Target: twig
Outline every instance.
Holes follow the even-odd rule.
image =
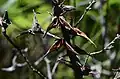
[[[45,63],[46,61],[47,69],[47,75],[48,79],[52,79],[52,74],[50,65],[50,61],[46,56],[44,59]],[[46,51],[47,47],[46,48],[46,43],[49,44],[47,43],[49,42],[44,42],[41,36],[40,37],[40,38],[44,52]],[[37,64],[36,65],[40,63],[40,59],[41,57],[33,64]]]
[[[59,61],[60,60],[61,60],[63,56],[62,55],[64,54],[61,53],[58,57],[52,69],[52,76],[53,76],[55,72],[57,67],[58,67]]]
[[[18,55],[15,54],[13,58],[12,59],[12,65],[9,67],[0,69],[3,71],[11,72],[15,70],[17,66],[18,67],[22,67],[28,64],[26,62],[22,63],[17,63],[16,60]]]
[[[120,77],[120,68],[116,69],[112,69],[115,73],[115,75],[113,79],[119,79]]]
[[[120,35],[118,33],[117,36],[105,47],[103,47],[105,48],[99,51],[90,53],[90,55],[93,55],[101,53],[106,50],[109,50],[113,48],[114,46],[111,45],[114,44],[117,39],[120,39]],[[85,60],[85,62],[83,66],[83,68],[86,64],[89,58],[89,55],[88,55]]]
[[[12,60],[12,65],[10,67],[6,68],[3,68],[0,70],[4,71],[11,72],[15,70],[16,68],[16,63],[17,65],[16,61],[17,55],[15,55]]]
[[[42,29],[40,23],[39,25],[36,15],[36,13],[33,8],[34,17],[33,20],[32,28],[27,30],[28,31],[25,31],[21,33],[16,37],[18,37],[25,34],[30,34],[34,35],[36,33],[45,34],[45,31]],[[61,38],[48,32],[47,35],[56,39],[60,39]]]
[[[89,58],[89,56],[88,54],[85,60],[85,64],[84,62],[83,67],[85,66]]]
[[[52,70],[52,74],[53,76],[58,66],[59,62],[56,62],[53,67]]]
[[[120,39],[120,35],[118,33],[117,35],[109,44],[104,47],[105,48],[99,51],[90,53],[90,55],[98,54],[106,50],[109,50],[114,47],[113,44],[114,44],[116,40]]]
[[[5,38],[18,50],[21,55],[22,56],[24,56],[22,57],[26,60],[25,61],[31,69],[34,73],[35,72],[40,76],[45,79],[47,78],[38,70],[34,67],[32,65],[29,61],[27,57],[24,53],[26,53],[24,51],[22,52],[20,48],[12,41],[6,33],[6,28],[5,30],[2,26],[2,32]]]
[[[74,71],[75,79],[82,79],[83,78],[83,74],[81,74],[81,70],[78,70],[77,67],[78,67],[76,63],[79,59],[77,58],[75,52],[73,54],[73,51],[69,50],[67,50],[67,55],[69,56],[71,65],[72,65],[73,71]],[[63,27],[61,27],[62,33],[64,38],[67,44],[68,43],[70,45],[71,45],[70,38],[68,31]],[[62,23],[59,25],[63,26]],[[70,46],[69,48],[71,48]]]
[[[52,79],[52,75],[50,65],[50,61],[47,57],[43,60],[45,60],[47,67],[47,69],[48,79]]]
[[[93,0],[92,0],[88,6],[88,8],[87,6],[84,12],[77,22],[74,27],[77,27],[80,22],[84,17],[89,10],[91,10],[92,5],[97,1]]]
[[[34,35],[30,33],[32,32],[30,31],[31,29],[28,30],[23,32],[16,36],[16,38],[17,38],[22,35],[29,34]],[[47,31],[47,36],[48,36],[52,37],[56,39],[60,39],[61,38],[57,36],[48,32]],[[34,31],[33,31],[35,34],[40,33],[40,34],[44,34],[45,32],[41,27],[40,30]],[[39,25],[39,27],[40,27],[40,26]]]

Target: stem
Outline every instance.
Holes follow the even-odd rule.
[[[93,0],[92,0],[88,6],[88,8],[87,6],[84,12],[77,22],[74,27],[77,27],[80,22],[84,17],[89,10],[91,10],[92,5],[97,1]]]
[[[79,60],[76,56],[75,53],[71,52],[72,51],[67,50],[67,55],[69,56],[71,65],[72,65],[73,71],[74,71],[75,79],[82,79],[83,77],[83,76],[80,69],[78,71],[78,65],[75,63]],[[69,34],[66,29],[62,26],[62,25],[61,23],[61,28],[64,40],[67,41],[68,44],[71,45],[70,40]]]
[[[42,73],[34,67],[32,65],[25,54],[24,55],[24,51],[23,53],[20,48],[12,41],[6,33],[6,29],[5,31],[3,27],[2,30],[2,32],[5,38],[16,48],[24,59],[25,61],[31,69],[34,73],[35,72],[40,76],[45,79],[47,78],[42,74],[44,73]]]

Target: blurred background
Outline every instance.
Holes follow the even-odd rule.
[[[47,49],[51,46],[55,39],[50,37],[45,37],[47,38],[42,39],[42,35],[38,34],[34,35],[36,36],[30,35],[24,35],[20,37],[16,38],[17,35],[26,30],[31,28],[32,27],[33,17],[33,9],[37,12],[41,13],[37,15],[37,18],[39,23],[44,30],[46,30],[51,21],[52,17],[51,16],[48,12],[52,12],[52,1],[50,0],[0,0],[0,16],[2,17],[4,13],[5,10],[7,10],[9,15],[9,17],[12,23],[7,29],[7,33],[11,38],[19,47],[28,49],[28,53],[26,53],[28,57],[32,64],[35,61],[45,53]],[[94,47],[90,42],[83,38],[79,37],[77,37],[72,40],[76,45],[85,50],[88,52],[92,52],[101,50],[102,49],[111,41],[116,37],[116,34],[120,34],[120,0],[96,0],[96,2],[92,7],[92,9],[88,12],[80,23],[79,22],[78,28],[87,34],[90,39],[97,45],[97,48],[94,48]],[[0,79],[40,79],[40,77],[30,69],[29,69],[27,65],[26,65],[22,67],[17,67],[14,69],[10,71],[6,71],[2,68],[7,68],[11,66],[12,64],[13,59],[16,53],[16,51],[13,47],[5,38],[2,34],[1,31],[1,27],[0,30]],[[111,50],[105,51],[102,53],[95,55],[95,59],[89,58],[88,62],[87,63],[92,69],[98,72],[97,75],[98,76],[94,79],[113,79],[114,75],[116,75],[112,71],[113,68],[119,68],[120,64],[120,40],[117,40],[114,45],[115,46]],[[76,7],[76,10],[67,13],[65,17],[68,22],[71,22],[71,18],[73,18],[73,25],[75,24],[83,13],[86,8],[91,0],[65,0],[65,5],[70,5]],[[63,64],[59,64],[59,65],[53,77],[53,79],[74,79],[74,75],[72,69],[68,67]],[[51,60],[50,64],[51,70],[59,53],[57,51],[52,53],[47,57]],[[43,61],[37,65],[38,69],[42,71],[46,74],[46,63]],[[56,35],[61,36],[61,32],[58,27],[57,29],[53,29],[49,32]],[[18,54],[16,61],[20,63],[24,63],[24,62],[23,58],[19,55]],[[86,56],[80,56],[80,59],[83,64]],[[93,78],[90,74],[89,76],[85,76],[85,79],[93,79]],[[43,47],[47,48],[45,49],[45,51]],[[44,42],[44,47],[43,45]]]

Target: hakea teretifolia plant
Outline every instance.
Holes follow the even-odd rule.
[[[52,0],[53,6],[53,13],[50,13],[52,17],[52,21],[51,22],[47,28],[47,30],[45,31],[43,30],[38,22],[36,15],[38,12],[37,13],[33,10],[34,15],[32,27],[33,28],[29,29],[28,30],[23,32],[16,37],[18,37],[25,34],[30,34],[34,35],[35,33],[39,33],[43,34],[43,38],[47,35],[48,35],[56,39],[52,46],[51,46],[45,54],[46,55],[43,55],[40,59],[41,62],[49,53],[57,50],[63,46],[67,51],[69,54],[69,52],[71,53],[72,51],[72,54],[68,55],[68,54],[65,56],[69,55],[71,59],[73,56],[73,60],[74,58],[77,59],[73,62],[75,62],[75,66],[73,66],[72,61],[68,64],[66,65],[68,66],[74,70],[76,70],[81,71],[78,73],[81,73],[81,76],[86,75],[88,75],[90,71],[91,71],[89,67],[86,66],[81,64],[79,60],[76,56],[80,54],[80,55],[84,55],[93,56],[91,55],[76,45],[71,44],[68,40],[73,39],[71,38],[67,40],[64,36],[64,32],[63,35],[63,37],[59,37],[48,32],[52,29],[58,27],[62,30],[63,30],[67,31],[67,35],[68,37],[73,36],[78,36],[83,37],[89,41],[96,47],[96,46],[92,40],[83,32],[79,29],[73,26],[71,26],[69,22],[67,22],[64,16],[64,14],[65,14],[70,11],[75,10],[75,7],[71,6],[69,6],[63,5],[63,4],[65,0],[62,2],[56,0]],[[10,21],[8,17],[8,15],[6,11],[5,13],[6,16],[2,17],[4,18],[0,18],[1,20],[0,19],[0,24],[5,31],[6,31],[6,29],[11,22]],[[17,49],[19,47],[17,47],[14,45]],[[63,63],[66,64],[66,62]]]
[[[72,55],[78,55],[78,54],[82,55],[86,55],[93,56],[91,55],[77,46],[75,45],[71,45],[73,44],[68,43],[64,37],[61,37],[55,36],[49,33],[50,30],[54,28],[58,28],[56,27],[62,28],[67,31],[69,32],[69,37],[70,35],[74,36],[78,36],[83,37],[89,41],[96,47],[96,46],[92,40],[83,32],[79,29],[70,25],[70,23],[65,20],[64,14],[70,11],[75,10],[75,7],[71,6],[67,6],[63,5],[63,4],[65,0],[62,2],[56,0],[54,1],[52,0],[53,6],[53,13],[50,13],[52,17],[52,20],[48,27],[46,31],[43,31],[43,30],[39,24],[36,18],[36,14],[34,10],[33,11],[34,15],[32,28],[24,32],[23,32],[19,35],[18,36],[28,33],[30,34],[34,34],[38,32],[42,34],[43,34],[43,38],[47,35],[54,37],[56,39],[52,46],[48,49],[48,50],[40,59],[41,62],[49,53],[57,50],[63,46],[66,49],[72,52],[73,53],[75,53]],[[81,72],[82,72],[81,68],[83,67],[81,67],[79,68]]]
[[[88,40],[96,47],[96,46],[93,41],[89,38],[88,38],[86,34],[77,28],[73,27],[65,20],[64,16],[63,16],[66,12],[71,11],[75,9],[74,7],[70,7],[63,5],[64,1],[63,2],[57,1],[53,1],[53,16],[52,21],[49,25],[46,31],[43,36],[44,38],[46,36],[47,32],[54,28],[58,27],[61,28],[63,27],[65,30],[69,31],[69,35],[78,36],[80,36],[86,38]],[[72,51],[77,54],[76,50],[74,49],[75,47],[81,49],[79,47],[75,46],[71,46],[71,45],[66,42],[68,41],[66,41],[62,38],[56,41],[55,42],[50,48],[47,53],[46,53],[44,57],[47,56],[48,52],[51,52],[51,50],[60,48],[63,44],[67,49],[68,49]],[[87,55],[89,54],[85,53],[83,53]]]

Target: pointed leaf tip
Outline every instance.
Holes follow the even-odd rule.
[[[85,38],[89,41],[96,47],[97,47],[93,41],[83,32],[77,28],[73,28],[72,31],[73,31],[79,36],[81,36]]]
[[[49,25],[45,33],[44,32],[43,39],[45,37],[48,31],[49,31],[53,28],[55,28],[58,24],[57,18],[55,17],[54,16],[53,20]]]

